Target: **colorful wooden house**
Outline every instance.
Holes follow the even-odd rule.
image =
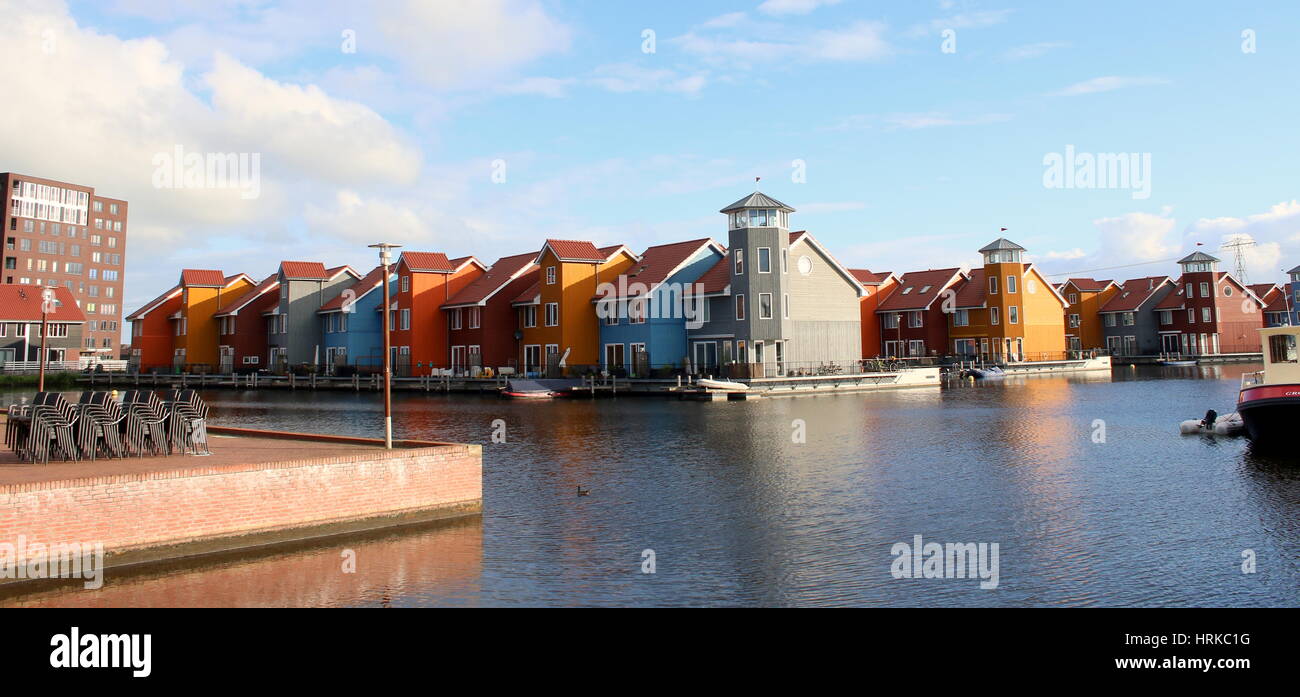
[[[54,307],[46,307],[44,301],[44,287],[32,285],[4,284],[0,286],[0,367],[11,361],[39,361],[42,342],[42,320],[46,325],[46,361],[76,361],[79,357],[86,318],[69,288],[62,286],[54,287]]]
[[[350,266],[340,266],[327,269],[321,262],[282,261],[278,273],[279,286],[276,292],[279,301],[262,313],[267,323],[267,336],[268,368],[280,372],[297,366],[321,364],[324,354],[321,338],[319,309],[361,278]]]
[[[382,302],[383,266],[377,266],[365,276],[340,292],[337,296],[325,303],[317,312],[319,316],[324,350],[324,368],[328,375],[346,374],[353,369],[370,372],[382,369],[383,342],[381,306]],[[396,282],[397,275],[390,269],[390,292]]]
[[[1069,306],[1065,311],[1065,332],[1067,349],[1074,350],[1096,349],[1104,346],[1105,337],[1101,325],[1100,309],[1120,291],[1119,286],[1112,280],[1097,280],[1090,278],[1071,278],[1055,289],[1066,299]]]
[[[132,372],[151,373],[172,370],[173,345],[175,336],[175,329],[170,318],[181,306],[182,286],[177,284],[124,318],[131,323],[132,333],[128,357],[128,367]]]
[[[450,319],[440,307],[488,271],[483,264],[472,256],[449,259],[444,253],[403,251],[396,267],[398,286],[392,294],[390,322],[392,330],[391,350],[395,376],[416,376],[431,375],[451,367]]]
[[[1291,326],[1290,317],[1289,295],[1284,286],[1273,283],[1265,283],[1261,284],[1251,284],[1250,289],[1263,303],[1264,327]]]
[[[525,290],[536,284],[538,275],[537,252],[501,257],[484,273],[440,307],[447,317],[452,369],[457,373],[465,372],[476,374],[486,367],[498,371],[502,368],[516,369],[520,350],[518,320],[512,302]]]
[[[133,323],[133,334],[131,362],[144,372],[167,369],[177,371],[216,372],[220,369],[219,342],[219,327],[215,315],[225,303],[244,294],[256,285],[246,274],[224,275],[220,270],[184,269],[177,285],[144,307],[129,315],[127,319]],[[162,341],[163,330],[171,337],[169,342]]]
[[[860,300],[860,312],[862,345],[861,350],[861,358],[870,358],[880,355],[882,350],[881,338],[881,315],[877,314],[880,304],[897,289],[899,278],[891,272],[875,272],[865,269],[849,269],[851,273],[863,287],[864,293]]]
[[[655,371],[669,371],[683,367],[688,356],[687,325],[696,320],[691,286],[706,272],[726,257],[726,250],[715,241],[707,238],[650,247],[641,254],[639,260],[623,273],[602,283],[594,302],[600,324],[601,365],[606,372],[644,377]]]
[[[266,277],[254,288],[224,304],[214,316],[218,322],[220,369],[221,374],[255,372],[265,367],[264,361],[267,355],[267,322],[263,314],[278,305],[279,273]]]
[[[601,282],[618,277],[640,259],[623,244],[597,249],[590,241],[557,240],[549,239],[536,257],[539,274],[537,282],[514,299],[521,336],[519,360],[526,373],[571,374],[584,370],[599,369],[601,358],[599,344],[600,328],[592,298],[597,295]]]
[[[945,311],[953,353],[963,357],[978,357],[996,362],[1011,362],[1065,359],[1066,355],[1064,312],[1070,304],[1033,264],[1023,262],[1024,248],[1004,238],[1000,238],[980,250],[984,260],[983,268],[972,270],[967,280],[956,288],[951,307]]]
[[[1118,291],[1097,311],[1102,332],[1103,346],[1110,355],[1117,356],[1155,355],[1161,351],[1160,329],[1163,313],[1154,310],[1175,288],[1174,282],[1167,276],[1152,276],[1128,280],[1119,285]]]
[[[1261,344],[1257,330],[1264,326],[1263,301],[1229,273],[1218,271],[1219,259],[1202,252],[1195,252],[1178,261],[1183,273],[1176,282],[1176,289],[1155,306],[1160,315],[1161,352],[1193,355],[1260,352]]]
[[[874,355],[897,358],[915,358],[944,355],[950,351],[948,321],[942,300],[956,297],[951,291],[957,284],[966,282],[970,277],[958,267],[909,272],[900,277],[894,290],[874,310],[879,318],[879,335]],[[864,347],[864,352],[872,352]]]

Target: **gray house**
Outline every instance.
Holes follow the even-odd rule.
[[[321,307],[360,280],[360,276],[348,265],[327,269],[320,262],[282,261],[279,270],[279,302],[263,314],[267,322],[268,365],[274,370],[282,370],[290,366],[323,363],[326,348],[321,345],[320,315],[316,314]]]
[[[45,289],[39,286],[11,284],[2,284],[0,288],[0,367],[11,361],[36,361],[40,360],[42,309],[48,310],[45,315],[48,336],[45,341],[47,361],[73,361],[78,359],[86,318],[68,289],[62,285],[54,289],[53,303],[45,307],[42,294]]]
[[[726,372],[733,377],[773,376],[818,371],[824,364],[835,363],[846,369],[861,356],[860,298],[866,292],[849,271],[840,264],[808,232],[788,232],[788,217],[795,209],[757,192],[721,210],[728,217],[728,254],[698,280],[694,297],[703,298],[702,315],[687,323],[691,362],[695,372],[710,373],[720,366],[731,366]]]
[[[1105,346],[1112,355],[1146,355],[1157,354],[1162,350],[1160,332],[1162,321],[1168,324],[1166,315],[1169,311],[1158,311],[1154,309],[1169,293],[1177,290],[1174,282],[1167,276],[1155,276],[1129,280],[1120,285],[1120,289],[1099,311]]]

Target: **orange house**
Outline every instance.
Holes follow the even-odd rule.
[[[1070,305],[1056,289],[1033,265],[1022,262],[1024,248],[1002,237],[980,250],[985,262],[983,268],[971,270],[969,279],[955,287],[955,294],[945,300],[949,326],[949,335],[954,353],[965,358],[979,358],[999,362],[1010,362],[1032,360],[1059,360],[1065,358],[1064,310]]]
[[[548,364],[546,356],[556,356],[562,373],[573,374],[583,367],[598,369],[601,361],[598,318],[592,299],[597,296],[600,283],[614,280],[640,259],[623,244],[598,249],[592,242],[548,239],[538,255],[536,263],[539,268],[538,282],[526,290],[511,303],[518,309],[520,335],[520,364],[526,372],[541,372]]]
[[[865,294],[860,298],[862,347],[861,358],[873,357],[880,354],[881,323],[877,310],[881,302],[888,297],[898,287],[899,279],[891,272],[874,272],[864,269],[849,269],[850,274],[865,288]]]
[[[1059,291],[1069,305],[1066,310],[1066,336],[1067,348],[1071,350],[1084,350],[1105,348],[1105,342],[1100,309],[1116,295],[1120,292],[1120,287],[1112,280],[1095,280],[1091,278],[1071,278],[1059,287]]]
[[[131,360],[140,371],[171,368],[188,369],[192,366],[200,370],[215,370],[219,364],[218,349],[218,323],[214,317],[223,303],[239,297],[255,286],[254,280],[242,273],[226,277],[220,270],[184,269],[177,285],[144,307],[126,318],[133,323]]]
[[[449,335],[450,317],[439,307],[487,272],[486,267],[473,256],[451,259],[441,252],[407,252],[402,253],[396,267],[397,285],[391,291],[390,317],[392,354],[395,373],[400,376],[417,376],[428,375],[451,366]]]

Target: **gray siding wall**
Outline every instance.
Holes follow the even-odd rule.
[[[1172,285],[1166,285],[1155,293],[1134,311],[1134,325],[1124,327],[1122,314],[1116,314],[1116,326],[1112,327],[1105,326],[1103,314],[1102,319],[1103,341],[1112,336],[1121,337],[1120,344],[1122,350],[1124,336],[1136,336],[1138,354],[1159,354],[1162,349],[1160,334],[1159,312],[1153,310],[1168,294],[1177,288]]]
[[[785,338],[787,334],[781,304],[786,274],[781,274],[780,263],[782,252],[789,249],[789,234],[787,230],[775,227],[733,229],[729,236],[729,268],[731,275],[731,291],[733,296],[745,294],[746,320],[735,325],[739,330],[736,338],[747,340],[751,345],[756,341],[772,342]],[[772,294],[772,316],[768,319],[759,318],[760,294]],[[770,249],[770,272],[759,273],[758,248]],[[738,249],[744,249],[743,275],[737,276],[735,272],[735,256],[733,252]],[[726,316],[734,316],[734,308]]]
[[[268,345],[288,348],[287,359],[290,365],[315,362],[317,349],[320,345],[320,361],[325,360],[324,347],[321,343],[321,329],[319,316],[316,312],[322,305],[335,297],[357,280],[349,274],[343,272],[332,281],[296,280],[281,279],[281,297],[278,312],[288,314],[287,334],[268,334]]]

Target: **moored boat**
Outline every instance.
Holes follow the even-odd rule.
[[[696,381],[696,384],[707,389],[729,391],[747,391],[751,388],[747,384],[736,382],[703,378]]]
[[[1264,370],[1243,375],[1237,406],[1237,410],[1252,441],[1274,443],[1285,442],[1300,421],[1300,357],[1297,350],[1300,327],[1285,326],[1259,329],[1263,345]]]

